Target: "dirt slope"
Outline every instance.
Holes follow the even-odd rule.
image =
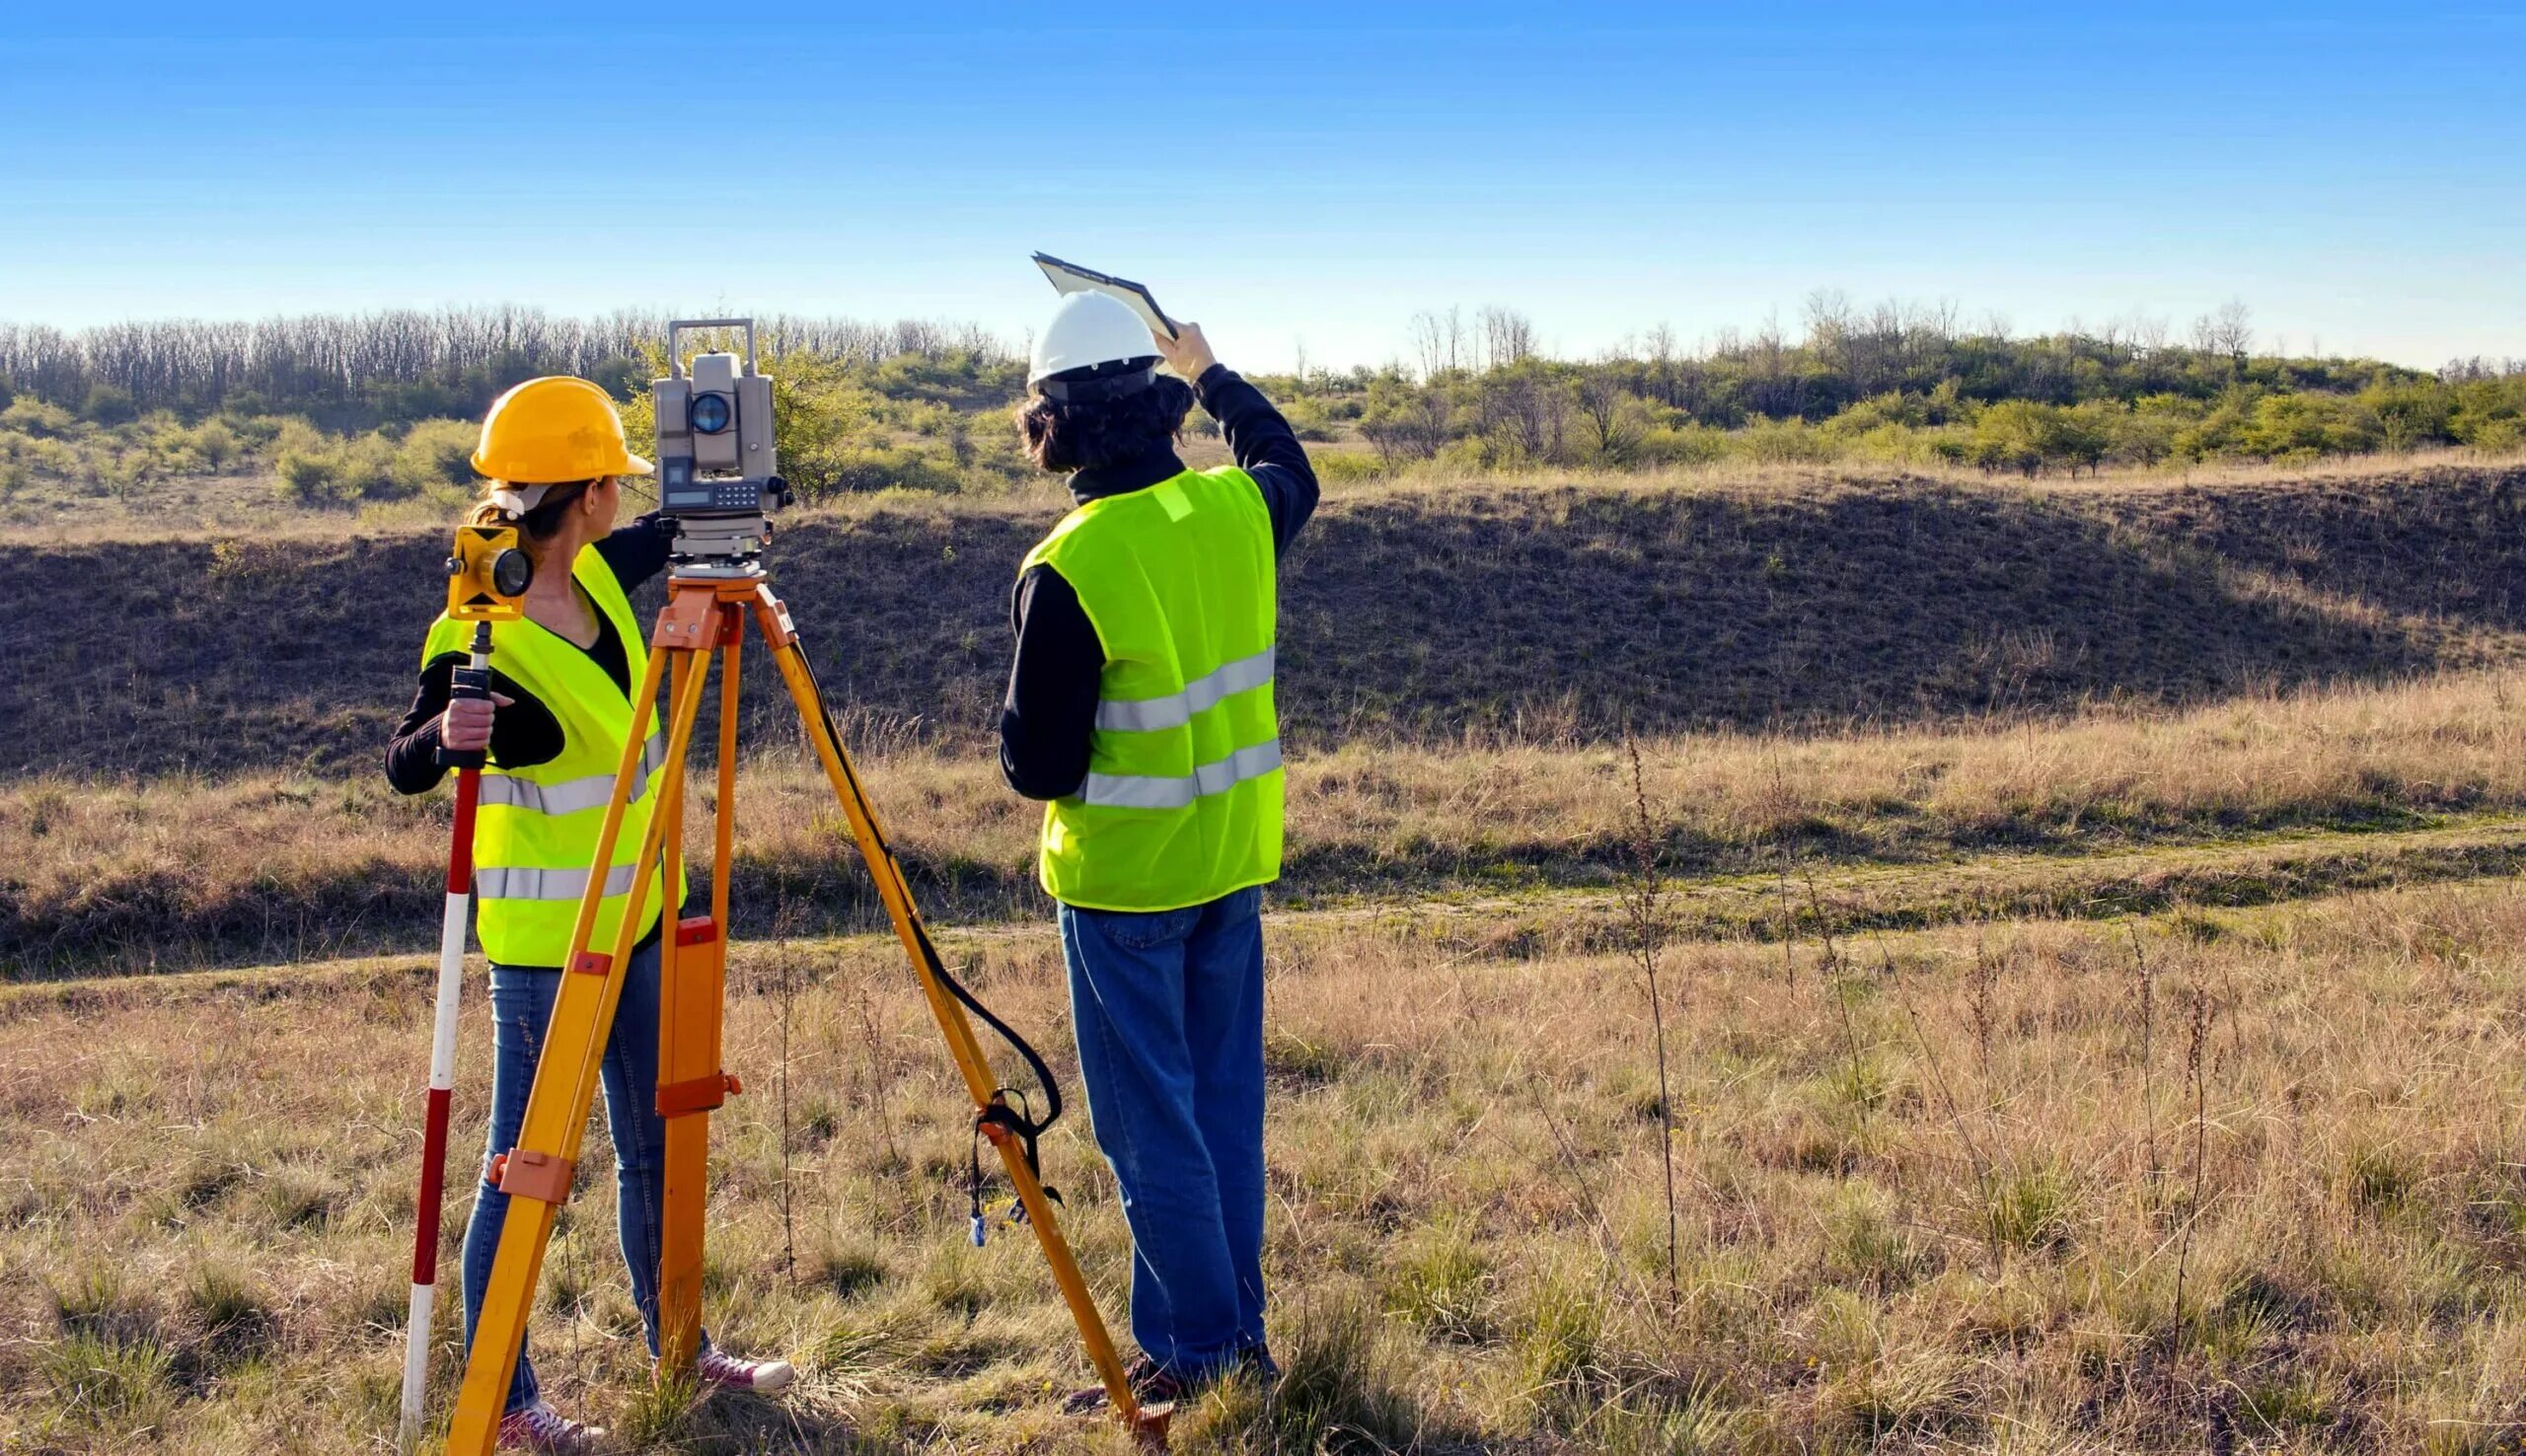
[[[2097,698],[2194,701],[2250,686],[2373,679],[2519,656],[2526,641],[2526,534],[2518,503],[2526,468],[2433,471],[2348,481],[2051,490],[1901,480],[1682,489],[1492,487],[1330,504],[1297,549],[1284,589],[1284,703],[1300,746],[1376,730],[1428,742],[1482,728],[1598,735],[1618,728],[1773,727],[2068,708]],[[334,541],[107,544],[0,550],[0,772],[156,773],[285,767],[364,772],[408,696],[416,644],[442,589],[435,534]],[[801,522],[780,540],[776,567],[837,706],[960,743],[988,735],[1005,664],[1008,574],[1049,519],[947,510]],[[757,717],[777,684],[755,677]]]

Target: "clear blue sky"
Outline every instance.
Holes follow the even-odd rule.
[[[1374,362],[1403,353],[1415,310],[1502,303],[1524,309],[1557,352],[1585,353],[1665,321],[1685,337],[1796,316],[1809,289],[1952,301],[2029,331],[2144,310],[2183,325],[2233,296],[2251,303],[2262,337],[2432,367],[2454,354],[2526,354],[2526,11],[2489,4],[2093,5],[1614,6],[1574,4],[798,7],[436,8],[367,5],[13,6],[0,46],[0,320],[65,325],[468,302],[960,318],[1020,336],[1050,299],[1024,258],[1036,247],[1144,279],[1238,361]]]

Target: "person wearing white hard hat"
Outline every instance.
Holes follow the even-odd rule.
[[[1275,1376],[1265,1341],[1261,890],[1281,869],[1283,773],[1274,692],[1278,560],[1315,508],[1318,484],[1293,429],[1253,386],[1217,362],[1198,325],[1156,337],[1124,303],[1094,292],[1067,296],[1035,346],[1017,425],[1037,465],[1067,473],[1076,507],[1022,562],[1012,604],[1016,648],[1001,722],[1003,775],[1016,792],[1046,802],[1039,856],[1040,881],[1058,905],[1081,1067],[1096,1138],[1114,1171],[1134,1242],[1130,1326],[1143,1353],[1130,1372],[1135,1393],[1151,1403],[1183,1397],[1236,1369]],[[1234,466],[1189,471],[1174,446],[1196,400],[1220,422]],[[1102,1401],[1100,1389],[1073,1399],[1077,1409]]]

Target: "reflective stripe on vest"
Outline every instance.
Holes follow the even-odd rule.
[[[477,868],[474,880],[476,896],[484,901],[578,901],[588,886],[589,872],[584,869],[527,868]],[[628,896],[634,882],[635,865],[620,864],[612,867],[606,877],[603,895],[608,898]]]
[[[1240,782],[1262,776],[1282,766],[1281,747],[1277,739],[1236,751],[1228,758],[1196,766],[1191,776],[1169,777],[1089,773],[1079,797],[1089,805],[1150,809],[1180,809],[1191,806],[1200,798],[1224,793]]]
[[[1181,726],[1229,695],[1265,686],[1273,681],[1277,647],[1267,647],[1260,653],[1228,663],[1188,684],[1182,692],[1148,699],[1100,699],[1095,722],[1096,728],[1108,731],[1157,731]],[[1090,789],[1090,802],[1099,802]]]
[[[615,779],[612,773],[575,778],[556,783],[541,783],[486,767],[480,780],[479,799],[482,804],[507,807],[556,816],[581,812],[608,804]],[[664,764],[665,746],[661,735],[651,734],[637,766],[630,798],[635,802],[646,794],[649,777]]]

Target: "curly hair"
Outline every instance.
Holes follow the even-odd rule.
[[[1106,467],[1135,458],[1178,436],[1196,398],[1191,386],[1169,375],[1156,375],[1149,387],[1117,398],[1091,401],[1060,400],[1033,395],[1015,410],[1015,419],[1029,457],[1044,471],[1066,473]]]

